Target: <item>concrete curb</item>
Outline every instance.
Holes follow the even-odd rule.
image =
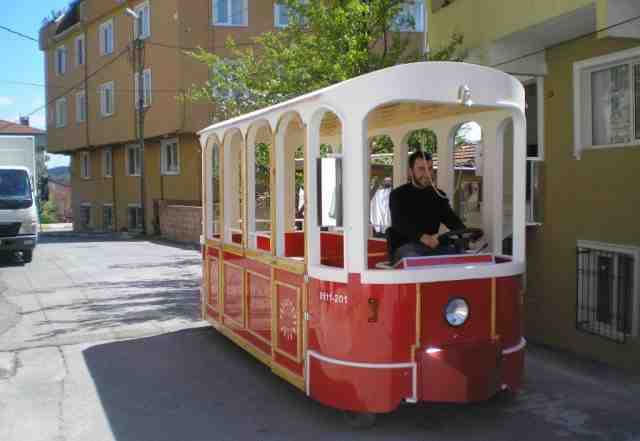
[[[0,278],[0,335],[2,335],[17,324],[20,320],[21,308],[9,301],[4,295],[8,290],[8,288],[4,282]]]

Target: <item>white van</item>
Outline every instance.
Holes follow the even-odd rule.
[[[38,240],[38,232],[39,226],[35,169],[35,145],[33,136],[9,136],[1,135],[0,140],[0,255],[12,257],[20,252],[24,262],[30,262],[33,257],[33,252]]]

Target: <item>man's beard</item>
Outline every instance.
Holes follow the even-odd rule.
[[[430,182],[429,178],[425,176],[425,177],[420,180],[419,180],[412,176],[411,178],[412,180],[413,185],[418,188],[421,189],[427,188],[430,184]]]

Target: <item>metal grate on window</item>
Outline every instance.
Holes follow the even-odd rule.
[[[624,343],[632,328],[634,280],[633,281],[634,257],[628,254],[577,246],[577,292],[576,327],[580,331],[601,336],[619,343]]]

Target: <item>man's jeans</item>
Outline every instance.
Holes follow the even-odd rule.
[[[409,242],[398,247],[393,254],[392,259],[392,265],[394,265],[401,259],[407,257],[413,257],[428,256],[450,254],[455,254],[455,249],[452,250],[450,246],[440,246],[434,249],[427,246],[421,242]]]

